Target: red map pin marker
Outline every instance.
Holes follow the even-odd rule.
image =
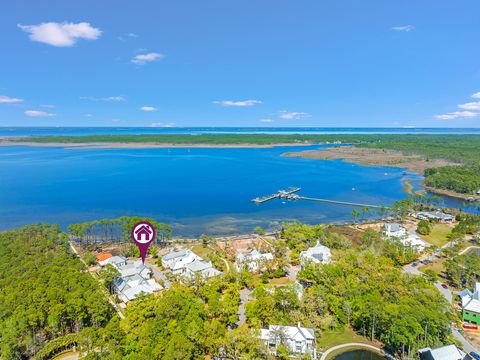
[[[136,223],[133,227],[131,232],[132,238],[137,246],[140,252],[142,260],[143,264],[149,247],[156,237],[156,232],[154,226],[150,223],[146,221],[142,221]]]

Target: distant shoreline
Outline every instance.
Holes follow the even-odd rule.
[[[261,144],[211,144],[193,143],[189,144],[165,143],[135,143],[131,142],[127,143],[114,142],[96,143],[75,143],[53,142],[29,142],[7,141],[0,141],[0,146],[19,146],[42,147],[62,147],[68,149],[137,149],[160,148],[240,148],[264,148],[283,147],[306,146],[317,145],[312,143],[283,143]]]

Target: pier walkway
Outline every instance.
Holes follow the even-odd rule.
[[[333,200],[314,198],[300,196],[297,198],[303,200],[316,201],[334,204],[352,206],[360,207],[377,208],[383,208],[383,206],[377,205],[366,204],[351,202]]]

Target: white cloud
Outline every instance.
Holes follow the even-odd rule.
[[[47,108],[54,108],[57,106],[50,104],[44,104],[39,106],[42,106],[40,107]]]
[[[118,36],[118,40],[125,42],[126,41],[130,38],[137,38],[138,36],[137,34],[133,33],[128,33],[124,34],[120,36]]]
[[[23,113],[26,115],[32,117],[52,117],[57,115],[55,114],[42,111],[32,110],[28,110]]]
[[[91,114],[84,114],[84,117],[89,118],[93,117],[93,115]]]
[[[401,26],[396,26],[391,28],[392,30],[402,32],[409,32],[414,30],[415,28],[415,26],[411,25],[405,25]]]
[[[279,118],[286,120],[297,120],[305,118],[310,116],[308,113],[304,112],[289,112],[285,110],[281,110],[283,111],[280,111]]]
[[[472,102],[459,105],[458,106],[459,108],[467,110],[480,110],[480,101],[476,102]]]
[[[250,99],[252,100],[236,101],[227,100],[219,101],[215,101],[212,103],[227,107],[245,107],[257,105],[262,103],[262,101],[258,100],[254,100]]]
[[[274,120],[270,119],[261,119],[259,120],[260,122],[269,123],[274,122]]]
[[[138,65],[142,65],[146,63],[158,60],[164,57],[162,54],[154,52],[150,52],[152,53],[142,54],[137,55],[130,61],[133,63]]]
[[[37,25],[24,25],[18,24],[19,28],[28,33],[31,40],[44,43],[58,47],[66,47],[73,46],[79,39],[94,40],[98,39],[102,33],[100,29],[92,27],[89,23],[85,22],[77,23],[65,22],[61,23],[51,22],[41,23]]]
[[[119,122],[123,122],[122,121],[121,119],[111,119],[111,122],[117,122],[115,123]]]
[[[140,109],[144,111],[157,111],[158,109],[158,108],[151,106],[142,106]]]
[[[100,97],[83,96],[79,98],[83,100],[100,101],[107,101],[118,102],[122,102],[126,101],[126,98],[123,96],[118,96]]]
[[[471,96],[473,98],[480,99],[480,92],[478,92],[474,94]]]
[[[4,96],[0,95],[0,103],[16,103],[23,102],[23,99],[16,98],[12,98],[7,96]]]
[[[172,122],[155,122],[150,124],[150,127],[175,127],[176,125],[176,123]]]
[[[470,111],[455,111],[457,112],[453,112],[445,114],[440,115],[436,115],[435,118],[441,120],[450,120],[463,117],[468,118],[476,117],[478,114],[478,113]]]

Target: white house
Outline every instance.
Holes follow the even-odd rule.
[[[113,256],[109,258],[108,258],[104,264],[105,265],[109,264],[115,266],[113,267],[118,267],[125,266],[127,263],[127,258],[123,256]]]
[[[245,265],[249,271],[258,271],[264,262],[273,260],[273,253],[261,253],[255,249],[251,251],[246,253],[239,253],[236,258],[236,268],[240,271]]]
[[[327,264],[331,262],[331,252],[329,248],[319,243],[314,247],[308,248],[307,250],[300,253],[300,261],[303,268],[307,263],[311,263],[318,264],[318,263]]]
[[[204,278],[209,278],[221,274],[221,272],[213,267],[211,262],[204,261],[204,260],[189,249],[173,252],[172,252],[162,257],[162,264],[170,269],[173,274],[186,276],[184,277],[189,278],[195,277],[197,273]]]
[[[442,222],[452,222],[456,219],[453,215],[447,214],[439,210],[435,210],[437,211],[429,212],[419,212],[415,214],[415,217],[421,220],[436,220]]]
[[[384,234],[388,237],[392,237],[401,238],[405,237],[407,233],[405,228],[399,224],[397,223],[385,223],[383,228]]]
[[[197,260],[203,260],[189,249],[185,249],[183,250],[171,252],[162,257],[162,262],[163,266],[167,267],[171,270],[173,274],[184,274],[186,265],[191,263]]]
[[[418,351],[421,360],[466,360],[471,358],[466,354],[455,345],[451,344],[453,345],[449,345],[434,349],[428,348],[421,349]]]
[[[403,245],[408,246],[408,245],[412,246],[415,250],[419,252],[423,251],[426,247],[431,246],[427,242],[423,241],[420,237],[413,233],[412,233],[406,237],[400,238],[400,242],[401,241]]]
[[[260,339],[265,342],[270,352],[275,354],[278,346],[282,345],[291,351],[292,354],[299,355],[310,354],[314,360],[316,357],[316,337],[315,339],[314,329],[301,327],[300,323],[296,326],[290,326],[270,325],[268,329],[260,329]]]
[[[143,293],[146,294],[150,294],[163,289],[162,286],[157,283],[152,279],[145,280],[140,275],[134,275],[126,279],[120,277],[115,280],[113,284],[116,293],[120,300],[126,303],[134,299],[139,295]]]
[[[185,276],[188,278],[192,278],[196,276],[199,276],[203,278],[208,278],[220,275],[222,273],[213,267],[211,261],[207,262],[200,259],[201,260],[196,260],[190,263],[185,266]]]
[[[135,299],[140,293],[150,294],[163,289],[162,286],[155,282],[155,280],[151,278],[152,274],[151,269],[140,261],[129,262],[115,261],[111,264],[120,272],[120,276],[113,283],[113,288],[119,299],[126,303],[131,300]]]

